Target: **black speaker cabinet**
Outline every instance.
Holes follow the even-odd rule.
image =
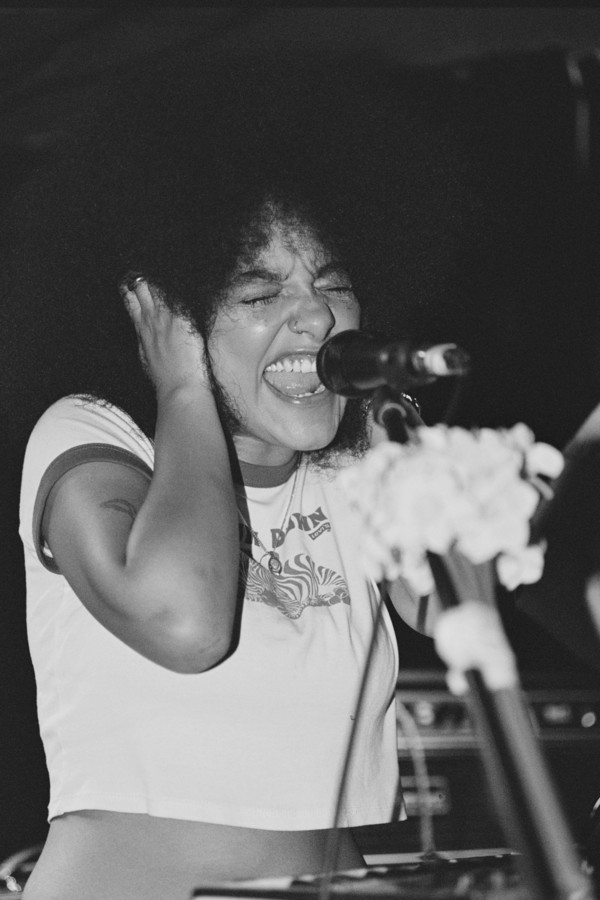
[[[422,827],[413,759],[415,742],[421,745],[426,767],[426,803],[430,813],[435,849],[441,852],[485,850],[512,850],[509,837],[503,834],[490,795],[483,767],[479,740],[472,727],[465,703],[448,692],[440,672],[408,672],[398,682],[397,699],[417,727],[418,737],[412,739],[398,717],[398,748],[401,779],[408,819],[383,826],[371,826],[354,829],[359,845],[368,862],[389,861],[394,857],[413,856],[422,852]],[[575,841],[582,846],[587,839],[592,808],[600,795],[600,688],[556,685],[554,676],[536,675],[534,685],[524,687],[534,730],[538,738]]]

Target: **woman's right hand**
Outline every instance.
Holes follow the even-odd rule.
[[[184,387],[195,387],[208,388],[209,384],[204,355],[205,341],[189,321],[169,308],[160,295],[160,291],[141,277],[137,277],[121,288],[125,306],[137,333],[140,357],[142,365],[160,394]]]

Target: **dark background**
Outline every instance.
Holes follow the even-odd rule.
[[[452,293],[446,339],[459,341],[473,356],[473,376],[465,387],[456,420],[459,424],[505,426],[524,420],[540,439],[561,447],[600,399],[600,324],[597,314],[599,209],[600,9],[559,7],[508,9],[480,6],[476,8],[412,7],[243,8],[218,6],[207,9],[0,9],[0,201],[23,182],[48,153],[55,153],[80,105],[93,104],[109,74],[120,68],[124,73],[155,58],[218,48],[239,58],[311,58],[332,63],[350,54],[381,60],[397,75],[399,85],[427,85],[440,118],[452,122],[488,182],[488,227],[493,238],[484,255],[464,247],[460,268],[446,288]],[[0,609],[0,698],[3,726],[0,732],[0,857],[42,839],[45,832],[46,776],[37,730],[33,679],[26,645],[22,564],[16,531],[19,449],[7,445],[1,435],[4,477],[0,494],[3,576]],[[597,685],[600,677],[592,662],[517,614],[506,598],[507,628],[517,650],[525,680],[551,669],[572,684]],[[407,667],[441,668],[429,643],[398,628]],[[420,395],[426,421],[438,420],[449,399],[447,388],[439,385]],[[565,597],[582,629],[587,627],[580,596]],[[11,229],[5,216],[0,229]]]

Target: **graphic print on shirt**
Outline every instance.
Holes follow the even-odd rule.
[[[279,575],[275,575],[258,563],[253,558],[242,552],[240,556],[240,575],[245,587],[245,599],[251,602],[260,602],[277,609],[290,619],[298,619],[306,607],[329,606],[341,603],[350,604],[350,599],[348,589],[344,578],[325,566],[315,564],[311,557],[304,553],[297,554],[292,561],[286,560]]]
[[[330,568],[317,564],[307,552],[296,553],[291,559],[282,560],[282,571],[275,575],[252,557],[251,544],[259,545],[246,527],[241,527],[240,582],[245,588],[245,600],[252,602],[259,602],[277,609],[288,618],[298,619],[306,607],[330,606],[342,603],[350,605],[350,597],[345,579]],[[304,516],[297,513],[291,515],[285,529],[272,529],[271,534],[272,549],[281,554],[281,548],[290,532],[303,533],[313,541],[332,529],[320,506],[312,515]]]

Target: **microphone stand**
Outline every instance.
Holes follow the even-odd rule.
[[[481,756],[490,791],[507,841],[518,852],[517,863],[533,900],[593,900],[594,894],[591,883],[584,872],[540,747],[534,734],[529,713],[519,684],[509,688],[492,690],[487,687],[480,671],[474,669],[465,673],[469,689],[466,699],[475,729],[481,738]],[[461,602],[461,590],[468,584],[470,592],[486,603],[495,604],[495,582],[491,564],[476,566],[454,551],[444,557],[430,553],[429,561],[442,606],[448,608]],[[373,402],[374,419],[386,429],[389,439],[401,443],[411,442],[411,429],[424,424],[414,407],[401,393],[384,386],[375,392]]]

